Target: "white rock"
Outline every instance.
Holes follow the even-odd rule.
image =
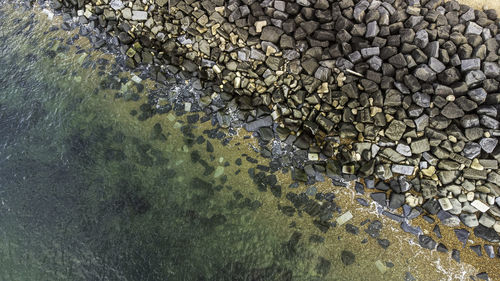
[[[439,199],[438,200],[438,201],[441,207],[444,211],[447,211],[453,209],[453,206],[448,198],[441,198]]]
[[[122,2],[121,0],[111,0],[110,4],[111,8],[113,8],[115,10],[120,10],[124,8],[125,6]]]
[[[500,233],[500,221],[497,221],[493,226],[493,227],[495,231]]]
[[[47,9],[43,9],[42,12],[46,14],[49,20],[52,20],[54,15],[55,14],[51,11]]]
[[[406,197],[406,203],[411,207],[415,207],[417,206],[419,202],[418,203],[418,198],[412,195],[410,195]]]
[[[407,145],[402,143],[399,143],[396,148],[396,151],[404,156],[410,157],[412,155],[410,146]]]
[[[396,164],[393,164],[391,168],[392,172],[404,175],[412,175],[414,171],[414,167],[412,166]]]
[[[192,104],[188,102],[185,103],[185,108],[183,109],[187,112],[190,112],[191,110],[191,108]]]
[[[308,160],[313,161],[318,161],[319,159],[319,155],[316,153],[308,153]]]
[[[467,195],[467,201],[473,201],[474,199],[474,192],[468,192]]]
[[[137,21],[146,21],[148,17],[148,13],[145,11],[134,11],[136,10],[132,11],[132,20]]]
[[[132,81],[136,83],[139,83],[143,80],[141,78],[136,75],[133,75],[131,78]]]
[[[214,178],[217,178],[224,174],[224,167],[222,166],[218,166],[215,171],[214,174]]]
[[[126,8],[121,11],[122,13],[123,18],[128,20],[132,19],[132,12],[130,8]]]
[[[476,199],[470,204],[474,207],[483,213],[489,210],[490,207],[488,205],[481,201]]]
[[[350,211],[347,211],[347,212],[343,214],[339,217],[336,220],[336,221],[339,227],[348,221],[353,218],[353,216]]]

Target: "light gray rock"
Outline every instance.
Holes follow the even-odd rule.
[[[475,227],[479,225],[479,223],[475,214],[461,214],[460,216],[460,220],[461,220],[463,224],[469,227]]]
[[[383,63],[382,59],[381,58],[377,56],[373,56],[367,61],[370,66],[373,70],[378,71],[380,70]]]
[[[483,28],[481,26],[474,22],[469,22],[467,25],[467,27],[465,33],[466,35],[469,34],[481,35],[482,31],[483,33]]]
[[[478,223],[486,227],[493,227],[494,223],[495,225],[496,220],[492,217],[486,213],[483,213],[480,218]]]
[[[478,58],[475,58],[471,59],[465,59],[461,61],[461,71],[464,72],[475,70],[480,70],[481,68],[481,60]]]
[[[486,77],[484,73],[480,70],[473,70],[466,74],[465,81],[468,87],[474,87],[478,85],[483,81],[487,78]]]
[[[331,76],[331,69],[321,66],[319,67],[318,67],[315,73],[315,78],[316,78],[324,82],[327,82]]]
[[[265,61],[266,57],[266,55],[261,51],[257,49],[253,48],[251,48],[250,53],[250,58],[256,60],[261,61]]]
[[[122,2],[121,0],[111,0],[110,3],[110,7],[115,10],[120,10],[124,8],[125,6]]]
[[[452,209],[448,211],[452,214],[457,215],[461,214],[462,210],[462,205],[459,201],[459,200],[455,198],[451,198],[450,201],[450,202],[452,205]]]
[[[437,73],[440,73],[446,69],[446,66],[440,61],[437,58],[431,57],[428,64],[431,69]]]
[[[372,21],[367,24],[367,25],[365,37],[368,38],[373,38],[377,36],[379,34],[380,30],[379,26],[378,25],[377,21]]]
[[[424,131],[425,129],[429,124],[429,116],[426,114],[422,114],[421,116],[414,120],[416,127],[417,131]]]
[[[482,88],[476,88],[478,89],[474,89],[467,92],[469,93],[467,93],[471,100],[472,100],[478,104],[479,104],[483,103],[486,99],[487,95],[487,92]]]
[[[498,63],[494,62],[484,62],[483,65],[483,71],[487,78],[495,78],[500,77],[500,67]]]
[[[428,65],[424,64],[422,64],[417,67],[414,72],[414,76],[419,79],[425,82],[432,82],[436,80],[436,72],[433,71]]]
[[[429,41],[429,37],[427,31],[424,29],[422,29],[417,32],[416,32],[414,41],[415,43],[419,48],[423,49],[428,45]]]
[[[132,13],[132,20],[137,21],[146,21],[148,17],[148,13],[145,11],[139,11],[133,10]]]
[[[362,57],[366,59],[367,58],[374,56],[376,56],[380,55],[380,48],[378,47],[368,47],[370,48],[365,48],[361,49],[361,53]]]
[[[498,143],[498,139],[496,138],[482,138],[479,143],[481,147],[485,152],[490,153],[495,149]]]
[[[480,122],[479,121],[479,117],[475,114],[467,114],[469,115],[465,115],[460,119],[460,123],[463,128],[470,128],[479,126]]]
[[[396,151],[402,155],[405,156],[409,157],[412,156],[411,148],[407,144],[399,143],[396,147]]]
[[[424,108],[428,108],[430,106],[431,98],[427,93],[417,92],[412,95],[412,99],[415,104],[419,106]]]
[[[396,173],[404,175],[412,175],[414,171],[415,167],[413,166],[405,165],[393,164],[391,169],[393,173]]]
[[[487,128],[491,129],[495,129],[495,130],[499,128],[499,121],[489,116],[484,115],[480,117],[480,121],[481,125],[485,126]]]
[[[472,142],[468,142],[465,146],[462,152],[464,156],[470,159],[474,159],[475,158],[479,155],[481,151],[481,147],[478,143]]]

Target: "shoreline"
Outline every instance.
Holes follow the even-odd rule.
[[[471,233],[473,232],[471,229],[467,230]],[[302,177],[303,180],[303,175],[298,175]],[[316,156],[312,156],[314,158],[312,159],[316,159],[314,157]],[[224,121],[222,117],[219,119],[222,119]],[[308,155],[308,157],[312,157],[310,156]],[[347,178],[349,178],[348,176]],[[161,80],[161,79],[160,78],[160,80]],[[219,120],[219,122],[220,122],[220,121]],[[267,123],[266,122],[266,124],[267,124]],[[306,173],[307,173],[307,172],[306,171]],[[432,217],[432,216],[431,215],[431,217]]]

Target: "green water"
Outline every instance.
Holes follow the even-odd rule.
[[[113,106],[118,90],[103,89],[100,85],[117,83],[118,76],[110,73],[117,66],[87,57],[73,46],[67,46],[67,39],[74,35],[59,31],[50,32],[48,22],[42,22],[30,11],[12,10],[6,5],[0,9],[0,264],[0,280],[314,280],[329,272],[328,266],[318,267],[318,258],[287,243],[294,230],[283,232],[269,227],[264,218],[255,215],[262,204],[257,197],[245,196],[212,175],[218,161],[200,153],[209,168],[191,160],[206,144],[186,146],[183,138],[175,137],[181,131],[159,125],[148,127],[128,114],[129,109],[120,110]],[[144,98],[148,93],[138,85],[128,82],[127,93]],[[257,189],[249,182],[246,187]],[[221,157],[221,150],[213,154]],[[115,104],[124,103],[122,98]]]

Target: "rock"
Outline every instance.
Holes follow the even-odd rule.
[[[486,244],[485,246],[484,244],[484,248],[486,255],[490,258],[494,258],[496,256],[494,250],[493,246],[488,244]]]
[[[423,49],[428,45],[429,41],[429,37],[427,31],[424,29],[422,29],[417,32],[416,32],[414,41],[417,46],[421,49]]]
[[[462,72],[466,72],[474,70],[480,70],[481,68],[481,60],[478,58],[474,58],[472,59],[465,59],[461,61],[461,70]]]
[[[386,129],[385,132],[385,136],[394,141],[396,141],[400,140],[406,129],[406,125],[404,122],[397,120],[393,120]]]
[[[421,247],[432,250],[436,248],[437,243],[430,237],[426,235],[420,235],[418,239],[419,239],[419,243]]]
[[[498,139],[496,138],[482,138],[479,143],[482,149],[487,153],[492,153],[496,147],[498,143]]]
[[[413,102],[419,106],[424,108],[428,108],[430,106],[431,98],[428,94],[420,92],[417,92],[413,94],[412,97]]]
[[[331,69],[327,68],[328,67],[319,66],[316,71],[314,75],[315,77],[316,78],[324,82],[327,82],[329,79],[331,75]]]
[[[430,150],[430,145],[428,139],[424,138],[422,139],[421,139],[414,141],[410,144],[412,153],[415,154],[419,154]]]
[[[438,201],[443,211],[447,211],[453,209],[453,206],[448,198],[439,198]]]
[[[463,155],[468,158],[471,159],[475,158],[480,154],[481,150],[481,146],[478,144],[474,142],[468,142],[465,146],[463,150]]]
[[[345,250],[344,249],[341,253],[341,260],[343,264],[347,266],[353,264],[355,261],[355,256],[352,252]]]
[[[377,239],[377,243],[384,249],[387,249],[390,245],[390,241],[386,239]]]
[[[110,3],[110,7],[115,10],[120,10],[124,8],[125,6],[122,2],[121,0],[111,0]]]
[[[371,21],[373,22],[369,22],[367,25],[365,37],[368,38],[372,38],[376,37],[379,33],[380,29],[378,25],[377,21]]]
[[[262,32],[260,38],[263,41],[268,41],[276,44],[277,43],[279,42],[281,36],[284,32],[283,30],[277,27],[273,26],[265,26],[264,28],[263,26]]]
[[[451,256],[453,260],[454,259],[457,263],[460,263],[461,259],[460,261],[460,254],[459,250],[453,249],[452,252]]]
[[[428,65],[424,64],[422,64],[416,68],[414,72],[414,76],[419,79],[426,82],[432,82],[436,80],[436,72],[433,71]]]
[[[487,212],[489,209],[490,208],[489,205],[481,201],[476,199],[477,200],[475,200],[471,202],[471,206],[475,207],[478,210],[483,213]]]
[[[482,256],[482,252],[481,247],[480,245],[473,245],[469,247],[471,248],[470,249],[474,252],[475,252],[478,257],[481,257]]]
[[[480,70],[473,70],[466,74],[465,81],[468,87],[474,87],[478,85],[483,81],[487,78],[486,77],[484,73]]]
[[[405,165],[393,164],[391,169],[393,173],[396,173],[404,175],[413,175],[413,173],[415,168],[412,166]]]
[[[472,100],[478,104],[479,104],[483,103],[486,99],[487,95],[487,92],[482,88],[478,88],[468,91],[467,93],[471,100]]]
[[[474,232],[475,236],[483,239],[487,241],[495,243],[500,242],[500,237],[498,233],[493,229],[492,228],[488,228],[482,225],[477,226],[479,227],[474,228]]]
[[[396,148],[396,151],[402,155],[405,156],[409,157],[413,154],[412,153],[410,148],[411,147],[405,144],[399,143]]]
[[[422,206],[422,208],[426,210],[428,213],[433,214],[433,215],[438,213],[440,209],[440,206],[437,200],[436,200],[432,198],[430,199],[428,199]]]
[[[445,225],[451,227],[458,227],[460,224],[460,220],[457,216],[453,215],[446,211],[440,210],[437,214],[437,216],[443,225]]]
[[[483,33],[483,28],[479,25],[476,23],[471,21],[471,22],[468,23],[465,33],[466,35],[469,34],[481,35],[482,31]]]
[[[385,193],[383,192],[374,192],[376,193],[371,193],[370,196],[372,199],[373,200],[383,206],[386,206],[387,204],[387,198]]]
[[[482,117],[481,115],[480,121],[481,125],[482,125],[490,129],[495,129],[495,130],[499,128],[499,121],[489,116],[483,115]]]
[[[439,73],[443,72],[446,68],[446,67],[442,62],[437,59],[433,57],[431,57],[428,64],[429,66],[434,72]]]
[[[486,213],[483,213],[480,218],[478,223],[486,227],[491,228],[495,224],[496,220],[492,217]]]
[[[454,119],[462,117],[465,115],[464,111],[460,108],[453,102],[450,102],[442,109],[441,114],[447,118],[452,119]]]
[[[475,214],[470,214],[462,213],[459,217],[463,224],[469,227],[475,227],[479,225],[479,223]]]
[[[483,71],[487,78],[495,78],[500,77],[500,67],[498,63],[496,62],[484,62],[483,65]]]
[[[454,229],[455,234],[457,238],[463,245],[464,248],[466,244],[467,244],[470,233],[465,229]]]
[[[273,120],[271,116],[266,116],[247,123],[244,126],[246,130],[250,132],[257,131],[259,128],[264,127],[268,127],[272,125],[273,124]]]
[[[361,49],[361,53],[362,57],[366,59],[372,57],[372,56],[376,56],[380,55],[380,48],[378,47],[368,47],[370,48],[365,48]]]
[[[135,21],[146,21],[148,17],[148,13],[145,11],[139,11],[133,10],[131,19]]]

